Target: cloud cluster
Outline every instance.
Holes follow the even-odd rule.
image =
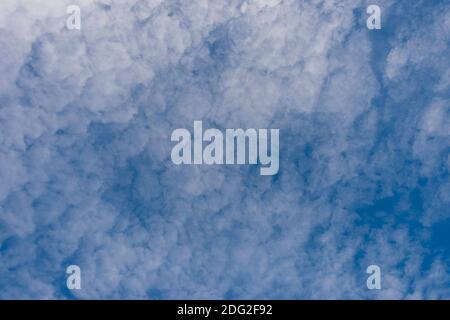
[[[448,266],[450,251],[438,228],[450,219],[450,122],[449,97],[450,75],[449,40],[450,6],[444,1],[412,3],[391,0],[377,1],[382,8],[383,30],[371,31],[366,28],[366,1],[320,0],[241,0],[215,1],[147,0],[51,1],[3,0],[0,4],[0,276],[0,298],[449,298]],[[273,177],[261,177],[252,166],[174,166],[170,160],[170,133],[177,128],[191,128],[194,120],[202,120],[205,126],[221,128],[280,128],[280,173]],[[370,264],[379,264],[383,273],[383,291],[367,291],[365,269]],[[72,263],[82,267],[82,290],[70,291],[65,288],[65,268]],[[67,5],[81,6],[82,30],[66,30]]]

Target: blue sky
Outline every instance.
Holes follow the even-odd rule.
[[[60,1],[2,0],[0,10],[0,298],[31,299],[252,299],[450,299],[450,224],[450,6],[448,1],[232,0],[228,1],[98,0]],[[280,170],[276,176],[261,176],[256,166],[176,166],[170,161],[171,133],[175,128],[192,128],[193,120],[202,120],[206,128],[280,128]],[[73,4],[81,6],[82,30],[66,30],[66,6]],[[81,267],[82,290],[67,290],[65,268],[73,264]],[[382,290],[368,290],[366,268],[374,263],[382,269]],[[368,30],[366,9],[372,3],[381,7],[382,30]]]

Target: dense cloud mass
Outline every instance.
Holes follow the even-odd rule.
[[[238,0],[217,1],[145,0],[1,0],[0,11],[0,298],[369,298],[450,298],[449,268],[450,256],[450,99],[450,6],[448,1],[354,0]],[[280,128],[280,172],[274,176],[260,176],[256,166],[176,166],[170,160],[172,130],[192,127],[194,120],[203,120],[203,126],[221,128]],[[66,289],[66,266],[78,264],[82,271],[82,290]],[[368,30],[366,6],[377,3],[382,9],[382,30]],[[66,29],[66,7],[72,4],[81,6],[82,30]],[[373,263],[382,269],[382,290],[368,290],[366,268]]]

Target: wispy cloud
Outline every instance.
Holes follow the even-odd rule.
[[[450,6],[444,1],[376,1],[382,8],[383,30],[366,29],[366,1],[268,1],[141,1],[76,1],[82,11],[82,30],[68,30],[65,26],[67,1],[38,1],[2,0],[0,10],[0,298],[449,298],[448,265],[450,250],[438,227],[450,219],[449,44]],[[275,177],[261,177],[252,166],[174,166],[170,160],[170,134],[175,128],[192,126],[193,120],[202,120],[206,127],[280,127],[280,172]],[[82,267],[83,290],[69,292],[65,287],[65,268],[72,263]],[[369,264],[379,264],[383,273],[383,291],[367,291],[365,270]]]

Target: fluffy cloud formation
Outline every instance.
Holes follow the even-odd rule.
[[[450,225],[450,183],[449,46],[450,6],[444,1],[409,3],[402,1],[377,1],[382,8],[383,30],[371,31],[366,28],[366,1],[283,0],[178,1],[174,0],[76,1],[82,11],[82,30],[66,30],[66,8],[73,1],[2,0],[0,6],[0,298],[450,298],[448,267],[450,251],[444,229]],[[203,120],[205,126],[224,128],[280,128],[280,173],[273,177],[261,177],[251,166],[174,166],[170,160],[170,133],[177,128],[191,128],[194,120]],[[82,267],[82,291],[68,291],[65,286],[65,268],[72,263]],[[383,291],[367,290],[365,268],[372,263],[381,266]]]

